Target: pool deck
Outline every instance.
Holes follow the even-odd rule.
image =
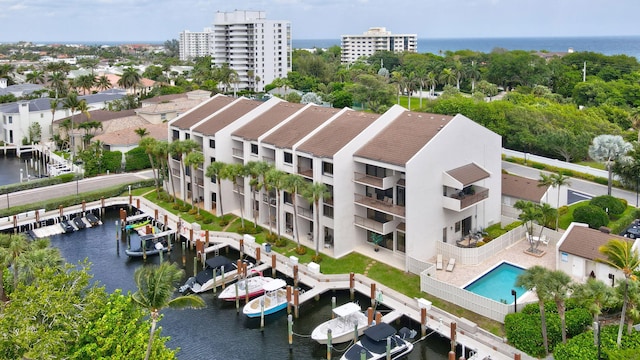
[[[547,245],[540,245],[537,249],[545,251],[544,255],[539,257],[525,253],[525,250],[529,248],[530,244],[523,238],[523,239],[495,254],[488,259],[481,263],[476,265],[465,265],[456,263],[454,270],[450,272],[443,270],[436,271],[436,279],[459,287],[463,287],[475,279],[500,263],[505,261],[524,268],[528,268],[535,265],[539,265],[555,271],[555,243],[551,242]],[[526,302],[535,301],[538,299],[532,294],[528,293],[518,299],[519,302]],[[445,270],[448,259],[443,259],[443,263]],[[436,257],[430,260],[435,263]]]

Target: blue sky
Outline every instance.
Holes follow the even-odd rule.
[[[63,42],[84,41],[163,41],[177,38],[182,30],[199,31],[211,25],[214,13],[218,11],[249,10],[265,10],[269,19],[292,21],[293,39],[339,39],[342,34],[359,34],[371,27],[386,27],[390,32],[417,34],[419,38],[546,37],[640,35],[640,27],[635,25],[640,11],[640,0],[404,0],[128,0],[0,0],[0,42],[33,41],[58,41]]]

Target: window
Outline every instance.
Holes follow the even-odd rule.
[[[292,195],[288,192],[285,191],[284,194],[284,202],[288,204],[292,204]]]
[[[12,116],[8,116],[9,124],[12,124]]]
[[[288,152],[284,152],[284,163],[288,164],[292,164],[292,153]]]
[[[405,234],[401,232],[397,232],[397,240],[396,245],[397,251],[404,253],[406,248]],[[446,233],[446,226],[445,228],[444,227]]]
[[[162,113],[160,116],[160,118],[163,122],[166,121],[167,117],[167,114],[166,113]]]
[[[215,139],[209,139],[209,146],[211,149],[215,149],[216,145],[215,147]]]
[[[443,229],[442,236],[442,240],[445,244],[447,241],[447,228],[445,227]]]
[[[186,140],[190,139],[190,134],[189,133],[185,133],[185,138]]]
[[[396,201],[397,205],[401,206],[405,206],[405,187],[401,186],[398,186],[397,188],[397,192]]]
[[[172,140],[178,140],[179,138],[179,131],[177,130],[172,130]]]
[[[328,162],[324,162],[323,160],[322,164],[323,174],[330,175],[334,174],[333,173],[333,164]]]
[[[323,215],[326,217],[333,219],[334,217],[334,211],[333,206],[330,206],[326,204],[323,204]]]
[[[455,231],[456,233],[461,231],[461,222],[459,221],[455,223]]]
[[[251,153],[257,155],[258,153],[258,145],[256,144],[251,144]]]

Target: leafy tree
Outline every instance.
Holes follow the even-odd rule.
[[[599,259],[597,260],[623,272],[625,277],[623,287],[624,287],[623,296],[623,303],[618,333],[617,342],[618,348],[621,344],[623,327],[629,299],[628,291],[630,281],[636,281],[636,276],[634,272],[640,265],[640,258],[637,251],[633,249],[633,243],[628,241],[616,239],[611,239],[606,244],[599,247],[599,252],[606,256],[606,260]]]
[[[376,75],[363,74],[358,76],[355,83],[350,85],[345,89],[352,94],[354,101],[364,104],[371,110],[377,113],[385,112],[388,107],[392,105],[392,100],[396,92],[392,85],[387,84],[383,79]]]
[[[586,283],[578,284],[573,287],[573,291],[571,297],[577,301],[582,306],[589,310],[593,317],[594,322],[598,322],[603,309],[611,307],[617,302],[616,295],[612,287],[599,280],[593,278],[589,278]]]
[[[184,271],[174,264],[167,262],[163,262],[159,265],[147,265],[140,267],[135,271],[134,278],[138,289],[132,296],[133,301],[142,308],[148,311],[151,318],[151,326],[145,359],[148,360],[151,355],[156,325],[160,318],[160,311],[166,307],[177,308],[197,308],[206,306],[204,302],[198,295],[188,295],[172,298],[173,294],[176,289],[176,285],[183,277]]]
[[[594,138],[592,143],[589,147],[589,156],[595,160],[600,162],[604,162],[608,171],[608,195],[611,195],[612,181],[612,166],[614,162],[623,156],[632,149],[631,144],[627,143],[620,135],[608,135],[600,135]]]
[[[605,210],[593,205],[585,205],[579,207],[574,210],[573,217],[574,221],[588,224],[590,228],[594,229],[598,229],[603,226],[606,226],[609,222],[609,218],[605,211]]]
[[[132,88],[135,95],[136,89],[140,86],[142,77],[134,67],[128,67],[124,69],[123,73],[118,81],[118,85],[126,89]]]
[[[618,158],[614,163],[611,170],[620,177],[621,181],[626,187],[634,189],[637,191],[640,184],[640,143],[634,143],[632,149],[628,151],[625,155]]]

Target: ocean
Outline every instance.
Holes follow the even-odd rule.
[[[497,48],[502,48],[508,50],[515,50],[561,52],[567,52],[570,47],[576,52],[594,52],[606,55],[626,55],[634,57],[640,60],[640,36],[618,36],[614,37],[537,37],[515,38],[448,38],[444,39],[418,38],[418,53],[430,53],[442,56],[446,51],[469,50],[488,53]],[[294,49],[319,48],[327,48],[335,45],[340,46],[341,39],[293,39],[293,45]]]

